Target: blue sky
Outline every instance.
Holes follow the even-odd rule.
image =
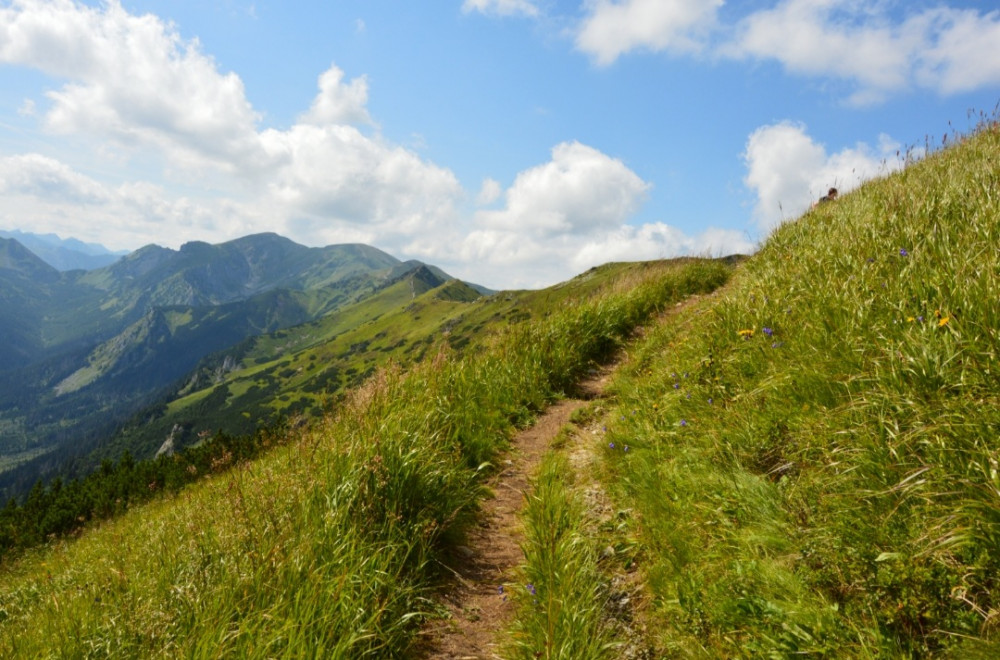
[[[992,113],[1000,98],[1000,12],[995,1],[723,0],[481,0],[290,2],[236,0],[83,2],[71,0],[0,1],[0,229],[52,232],[121,249],[155,243],[175,248],[189,240],[221,241],[269,230],[310,246],[359,241],[439,265],[457,276],[499,289],[554,284],[603,261],[751,251],[779,222],[796,217],[831,185],[846,190],[901,165],[897,152],[920,154],[927,139],[970,128],[969,109]]]

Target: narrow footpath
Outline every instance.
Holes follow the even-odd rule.
[[[519,516],[531,487],[531,478],[536,472],[543,456],[559,432],[570,420],[573,413],[593,399],[600,397],[611,370],[611,365],[579,385],[578,398],[564,399],[551,406],[533,426],[522,431],[513,439],[504,469],[488,483],[495,496],[484,501],[479,523],[470,532],[466,546],[460,546],[450,568],[455,574],[453,584],[442,596],[442,604],[450,613],[450,619],[435,622],[422,632],[424,656],[431,660],[490,660],[500,658],[499,649],[503,641],[501,637],[515,606],[502,594],[501,585],[511,586],[517,578],[516,571],[524,559],[521,547],[523,533]]]

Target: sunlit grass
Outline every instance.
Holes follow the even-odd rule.
[[[260,460],[232,467],[224,457],[218,461],[219,474],[83,532],[79,539],[59,541],[3,565],[0,577],[0,657],[404,657],[415,631],[433,609],[427,598],[436,580],[440,551],[456,541],[475,515],[482,495],[482,479],[514,430],[578,380],[595,361],[606,358],[638,324],[687,293],[710,290],[726,280],[730,269],[716,262],[696,261],[626,268],[627,279],[612,278],[596,291],[555,307],[546,318],[509,326],[460,359],[446,348],[408,372],[393,366],[385,367],[344,400],[332,416],[314,428],[303,427]]]
[[[654,636],[667,655],[782,657],[801,654],[837,657],[990,656],[1000,621],[1000,489],[997,436],[1000,425],[997,354],[1000,325],[1000,130],[995,125],[897,174],[871,183],[780,228],[715,300],[693,308],[650,334],[612,387],[620,407],[608,418],[610,439],[631,449],[607,455],[608,483],[624,506],[636,507],[643,566],[655,607]]]

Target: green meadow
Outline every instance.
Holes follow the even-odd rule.
[[[449,578],[442,559],[459,543],[486,495],[485,484],[513,435],[599,363],[622,360],[605,396],[575,418],[599,458],[592,474],[614,504],[614,522],[595,530],[565,450],[558,442],[542,463],[523,513],[525,564],[504,651],[511,658],[616,658],[625,646],[609,600],[613,575],[631,574],[639,587],[628,615],[644,636],[645,657],[686,658],[969,658],[1000,657],[1000,257],[1000,127],[986,122],[975,133],[779,227],[754,256],[742,262],[706,259],[603,266],[546,291],[449,298],[449,333],[419,344],[424,357],[405,369],[392,360],[373,362],[371,372],[318,423],[288,429],[288,437],[255,461],[224,461],[203,480],[7,561],[0,568],[0,657],[410,657],[422,623],[441,614],[432,595]],[[289,384],[323,367],[321,335],[336,342],[337,329],[314,326],[284,335],[303,350],[286,358]],[[409,302],[431,308],[443,298],[412,291]],[[387,322],[379,342],[408,341]],[[251,366],[228,382],[258,377]],[[405,308],[418,328],[421,307]]]

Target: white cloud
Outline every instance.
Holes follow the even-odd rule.
[[[36,115],[36,105],[34,100],[26,97],[17,111],[21,117],[32,117]]]
[[[831,155],[808,135],[804,125],[788,122],[760,127],[749,136],[744,155],[748,173],[743,181],[755,194],[754,220],[764,232],[780,224],[783,220],[798,217],[832,186],[842,193],[849,191],[869,179],[901,167],[901,161],[894,157],[900,146],[885,135],[880,136],[878,150],[862,143]]]
[[[857,0],[784,0],[772,8],[751,13],[737,25],[734,40],[720,47],[720,52],[728,57],[778,60],[788,71],[797,74],[844,79],[855,83],[858,87],[849,100],[855,104],[868,104],[881,101],[890,93],[921,86],[945,95],[1000,83],[1000,50],[994,46],[1000,42],[1000,11],[982,14],[975,10],[940,7],[911,13],[900,20],[891,17],[887,3],[862,3]]]
[[[483,180],[479,194],[477,196],[476,203],[480,206],[487,206],[499,199],[502,193],[502,187],[500,182],[488,177]]]
[[[90,205],[106,203],[109,198],[107,191],[97,182],[74,171],[59,161],[37,154],[27,154],[0,158],[0,194],[26,196],[59,203]]]
[[[637,260],[667,258],[687,254],[727,254],[752,251],[753,245],[739,232],[711,229],[692,237],[661,222],[636,226],[629,223],[640,208],[651,186],[619,160],[578,142],[566,142],[553,147],[550,161],[521,172],[503,195],[504,207],[499,210],[482,210],[476,213],[471,226],[424,242],[414,245],[416,253],[462,277],[497,287],[534,287],[554,284],[591,267],[612,260]],[[482,199],[494,199],[499,193],[499,183],[486,178],[480,194]]]
[[[316,125],[339,124],[362,124],[372,122],[366,107],[368,97],[367,79],[363,76],[344,84],[344,72],[334,64],[319,77],[319,92],[310,109],[300,120],[304,123]]]
[[[588,14],[582,23],[576,36],[576,48],[593,56],[599,65],[609,65],[622,55],[634,50],[643,49],[654,51],[695,52],[702,48],[705,34],[715,25],[717,9],[723,4],[722,0],[593,0],[586,4]]]
[[[579,142],[566,142],[553,147],[551,161],[520,173],[506,195],[506,208],[498,211],[480,211],[476,218],[482,226],[494,229],[512,230],[540,236],[569,233],[579,233],[621,225],[639,209],[651,187],[623,163]]]
[[[504,16],[520,15],[530,17],[534,17],[539,15],[538,7],[530,0],[464,0],[462,7],[463,13],[470,13],[474,11],[489,15]]]
[[[46,128],[59,134],[79,135],[97,140],[107,158],[134,158],[148,164],[165,155],[169,167],[165,173],[206,191],[203,204],[186,198],[173,207],[163,199],[150,201],[163,212],[145,214],[151,221],[162,219],[159,241],[170,244],[177,233],[169,223],[201,228],[206,238],[217,236],[222,226],[239,227],[243,233],[266,230],[287,231],[293,239],[309,243],[334,242],[345,237],[375,241],[389,249],[401,249],[421,235],[454,220],[454,203],[464,194],[452,172],[425,161],[411,151],[381,138],[367,110],[368,84],[364,75],[347,81],[344,72],[334,64],[318,77],[318,92],[309,109],[288,130],[258,129],[260,117],[246,97],[242,81],[235,73],[220,73],[214,60],[202,52],[198,41],[184,41],[173,26],[152,15],[132,16],[115,0],[94,8],[72,0],[20,0],[0,9],[0,62],[33,67],[67,82],[47,95],[52,107],[40,108]],[[217,209],[225,197],[245,200],[245,204],[230,203],[227,208],[249,210],[243,223],[227,219],[215,223],[198,208]],[[114,221],[124,233],[131,218],[125,214]],[[375,130],[374,136],[360,132],[358,124]]]
[[[362,229],[370,238],[378,237],[380,245],[399,248],[410,237],[431,231],[453,218],[455,201],[462,195],[461,186],[451,171],[423,161],[411,151],[365,136],[356,127],[340,125],[315,126],[300,124],[287,131],[266,131],[262,137],[268,152],[287,163],[274,172],[273,180],[267,187],[269,199],[291,217],[297,218],[299,227],[314,227],[309,240],[323,240],[348,225]]]
[[[52,105],[45,117],[48,128],[58,133],[87,133],[126,144],[153,144],[183,160],[207,161],[226,168],[236,161],[254,161],[260,157],[259,146],[253,138],[258,117],[245,97],[242,81],[234,73],[220,74],[211,58],[203,54],[197,41],[184,42],[174,28],[153,15],[131,16],[114,0],[97,9],[68,0],[37,2],[20,0],[0,11],[0,62],[29,66],[69,82],[47,94]]]
[[[174,245],[187,240],[194,234],[201,238],[220,241],[251,232],[261,217],[252,207],[227,200],[197,200],[172,195],[161,187],[147,182],[131,182],[112,187],[97,181],[52,158],[38,154],[26,154],[0,158],[0,194],[3,200],[3,222],[12,226],[22,226],[26,218],[30,218],[29,230],[51,232],[103,243],[116,248],[132,248],[152,242]],[[175,240],[164,241],[165,229]]]

